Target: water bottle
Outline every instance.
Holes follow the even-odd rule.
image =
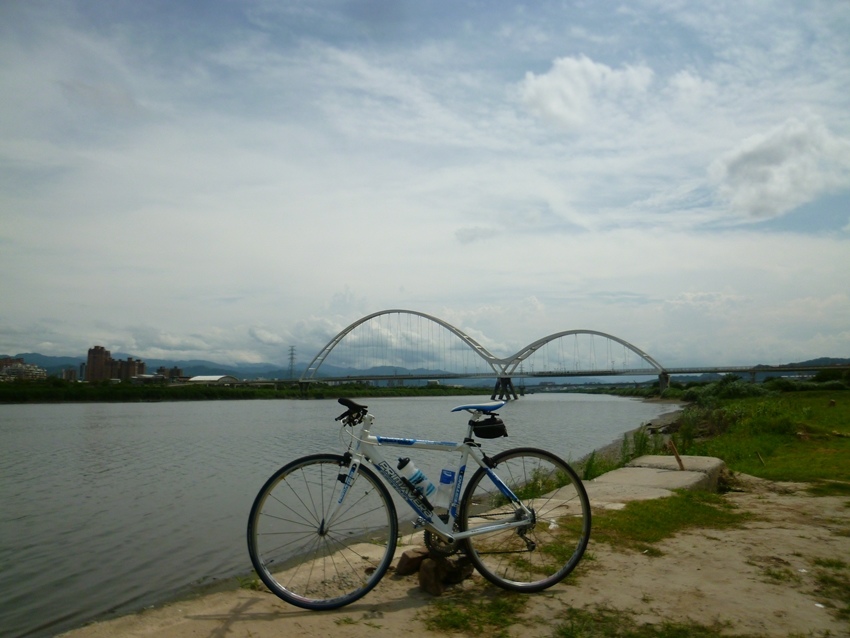
[[[446,468],[441,471],[439,484],[434,502],[436,507],[449,508],[454,493],[455,477],[455,470]]]
[[[397,467],[401,474],[422,494],[427,498],[434,494],[436,488],[422,471],[418,469],[410,459],[406,458],[400,458]]]

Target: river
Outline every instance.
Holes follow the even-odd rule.
[[[0,636],[51,636],[95,619],[128,613],[178,597],[207,584],[234,580],[251,569],[244,538],[248,512],[256,493],[270,474],[290,459],[320,451],[344,451],[335,417],[344,410],[334,401],[252,401],[0,405]],[[531,445],[545,448],[573,461],[621,437],[623,433],[678,406],[601,395],[535,394],[510,403],[500,410],[510,437],[484,442],[489,454],[509,447]],[[455,441],[465,434],[466,413],[449,413],[452,407],[470,401],[481,401],[481,396],[361,399],[377,418],[372,433]],[[438,470],[440,461],[417,451],[416,463],[429,474]]]

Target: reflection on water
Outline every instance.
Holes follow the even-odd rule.
[[[0,405],[0,629],[5,636],[48,636],[99,617],[133,611],[178,595],[193,586],[246,573],[251,568],[244,539],[247,516],[257,490],[278,467],[301,455],[322,451],[343,452],[345,446],[334,418],[343,410],[335,401],[231,401],[210,402],[113,404]],[[540,446],[573,461],[672,407],[596,395],[533,395],[507,405],[500,412],[508,427],[508,438],[483,442],[488,453],[522,445]],[[377,418],[374,433],[434,439],[458,439],[465,434],[467,413],[450,414],[451,408],[468,400],[462,397],[364,399]],[[436,477],[442,464],[438,453],[416,451],[417,466]]]

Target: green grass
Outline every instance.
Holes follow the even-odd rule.
[[[720,529],[738,527],[751,518],[750,514],[738,511],[720,495],[699,491],[683,491],[666,498],[629,502],[623,510],[594,512],[592,542],[604,542],[616,547],[627,548],[655,555],[660,554],[654,544],[681,531],[693,528]]]
[[[334,620],[334,623],[338,625],[353,625],[358,622],[349,616],[345,616]]]
[[[773,567],[770,566],[763,568],[763,574],[767,581],[777,584],[787,583],[796,584],[800,582],[801,578],[799,574],[786,567]]]
[[[482,592],[462,592],[455,594],[446,594],[442,597],[434,600],[431,606],[423,612],[423,622],[430,631],[457,632],[473,635],[507,636],[507,630],[512,624],[528,622],[520,618],[520,614],[524,611],[529,599],[527,595],[504,591],[492,591],[486,590]]]
[[[621,464],[616,460],[599,455],[594,451],[579,463],[576,469],[580,473],[582,481],[589,481],[617,468],[621,467]]]
[[[816,573],[817,593],[826,598],[838,618],[850,621],[850,574],[848,570],[850,566],[844,561],[840,559],[816,559],[814,562],[818,569]]]
[[[265,590],[265,586],[259,579],[255,572],[252,572],[252,574],[248,576],[237,576],[236,579],[240,589],[255,591],[261,591]]]
[[[663,621],[656,623],[639,623],[634,612],[617,610],[602,606],[592,608],[568,608],[563,615],[563,619],[552,634],[553,638],[715,638],[719,636],[726,638],[764,638],[764,634],[749,634],[729,633],[729,623],[716,622],[708,626],[691,621],[679,622]],[[834,635],[827,631],[826,633],[789,634],[787,638],[812,638],[816,635],[825,637]]]
[[[775,481],[810,482],[819,494],[850,495],[850,395],[846,392],[800,392],[773,396],[724,401],[707,406],[695,406],[686,410],[676,442],[683,454],[714,456],[722,459],[731,470]]]
[[[655,624],[638,623],[633,612],[615,610],[604,607],[592,609],[567,608],[564,620],[558,626],[553,634],[553,638],[715,638],[722,633],[729,638],[732,634],[723,633],[725,626],[719,623],[708,626],[690,622],[663,622]],[[741,634],[738,638],[744,638]]]
[[[600,455],[594,451],[580,462],[576,467],[583,481],[589,481],[610,471],[624,466],[629,462],[637,457],[649,454],[661,454],[665,448],[663,435],[657,434],[649,434],[644,426],[629,434],[625,434],[622,441],[619,458]]]
[[[845,561],[838,559],[816,559],[814,562],[816,566],[821,567],[828,569],[840,570],[847,569],[848,565]]]

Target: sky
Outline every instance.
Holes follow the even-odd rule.
[[[306,363],[341,329],[370,313],[396,307],[431,314],[467,332],[497,356],[507,356],[543,336],[575,328],[602,331],[634,344],[666,366],[775,364],[850,355],[850,7],[847,1],[727,0],[536,1],[320,0],[0,0],[0,352],[82,356],[93,344],[144,358],[287,363],[291,345]]]

